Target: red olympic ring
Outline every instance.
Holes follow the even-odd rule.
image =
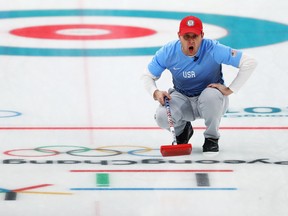
[[[123,39],[141,37],[152,35],[156,33],[156,31],[151,29],[140,27],[129,26],[113,25],[86,24],[68,24],[64,25],[56,25],[38,26],[28,27],[11,30],[10,33],[17,36],[44,39],[70,40],[97,40],[118,39]],[[85,35],[62,34],[58,31],[68,30],[72,30],[70,29],[79,31],[88,30],[98,30],[106,32],[104,33],[96,34],[91,31],[91,34]]]
[[[28,155],[30,156],[18,154],[14,154],[11,152],[27,151],[32,151],[30,150],[34,151],[33,150],[35,151],[35,149],[15,149],[13,150],[9,150],[4,152],[4,154],[11,156],[27,157],[42,157],[55,156],[60,154],[60,152],[53,150],[46,150],[48,154],[49,153],[53,153],[50,155],[35,155],[37,156],[33,155],[34,156]]]

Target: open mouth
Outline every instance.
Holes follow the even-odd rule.
[[[189,47],[189,51],[191,54],[194,50],[194,47],[192,46]]]

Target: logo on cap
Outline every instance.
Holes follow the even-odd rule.
[[[192,27],[190,26],[194,26],[194,20],[188,20],[187,22],[187,26]]]

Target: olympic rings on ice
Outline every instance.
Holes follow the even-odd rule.
[[[158,157],[161,155],[159,154],[155,155],[151,154],[143,154],[150,152],[155,151],[159,152],[159,149],[156,149],[144,146],[127,145],[103,146],[95,148],[91,148],[82,146],[64,145],[52,145],[50,146],[43,146],[34,148],[16,149],[8,150],[2,153],[6,154],[5,155],[17,157],[49,157],[66,154],[67,155],[79,157],[111,157],[126,154],[135,156]],[[119,148],[122,149],[123,150],[119,150]],[[132,148],[137,148],[135,149],[131,149]]]

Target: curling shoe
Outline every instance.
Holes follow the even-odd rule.
[[[192,136],[194,132],[193,127],[192,128],[191,122],[187,122],[183,131],[180,135],[176,136],[177,145],[178,144],[187,144]]]
[[[218,139],[209,138],[205,138],[205,141],[203,147],[203,154],[206,156],[213,156],[211,157],[218,155],[219,152]]]

